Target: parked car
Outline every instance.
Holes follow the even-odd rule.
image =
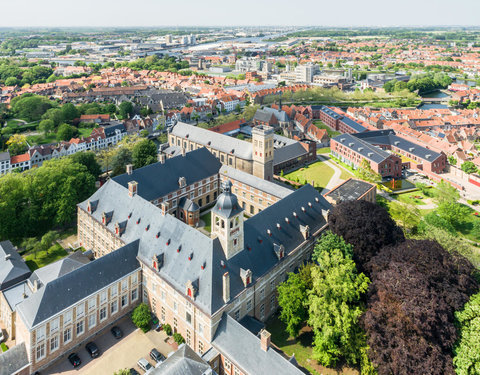
[[[156,348],[153,348],[150,352],[150,357],[157,363],[161,363],[166,359],[164,355],[159,352]]]
[[[0,343],[4,341],[5,339],[5,335],[4,337],[3,331],[4,330],[0,329]]]
[[[75,353],[73,353],[68,356],[69,363],[70,362],[73,366],[75,368],[79,366],[80,366],[81,362],[80,357]]]
[[[98,357],[100,353],[97,345],[93,342],[88,342],[85,347],[88,352],[92,358],[94,358]]]
[[[123,335],[123,333],[121,329],[117,326],[113,326],[110,331],[111,331],[112,335],[117,339],[121,338]]]
[[[149,370],[153,369],[153,366],[144,358],[142,358],[138,360],[137,364],[141,369],[145,371],[149,371]]]
[[[134,368],[130,368],[129,372],[130,374],[131,375],[140,375]]]

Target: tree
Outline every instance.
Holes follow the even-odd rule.
[[[135,144],[132,151],[132,157],[135,168],[139,168],[153,163],[157,161],[157,148],[154,142],[148,139],[144,139]]]
[[[465,216],[469,214],[469,210],[467,206],[459,203],[453,203],[445,202],[440,204],[435,211],[439,216],[449,222],[451,225],[456,226],[460,224],[463,220]]]
[[[49,101],[46,97],[36,95],[28,94],[24,94],[20,96],[13,98],[11,102],[11,107],[12,111],[16,117],[29,121],[34,121],[39,120],[44,113],[53,106],[53,103]]]
[[[409,230],[417,226],[420,221],[420,213],[417,207],[410,204],[406,204],[402,202],[393,202],[390,206],[390,213],[392,217],[396,220],[400,221],[401,224],[404,231]]]
[[[365,272],[365,264],[384,246],[404,241],[404,235],[401,229],[397,227],[395,223],[391,218],[385,208],[367,201],[347,201],[334,206],[329,215],[328,219],[329,229],[337,235],[342,237],[346,243],[353,245],[354,259],[360,272]]]
[[[110,153],[111,159],[109,160],[112,172],[114,176],[125,173],[126,165],[132,163],[132,154],[130,150],[126,147],[120,147],[116,152]],[[108,168],[108,162],[106,167],[104,168]]]
[[[28,150],[28,145],[27,140],[25,135],[21,134],[14,134],[7,140],[6,144],[11,155],[18,155],[23,153]]]
[[[475,375],[480,374],[480,296],[480,292],[471,297],[468,303],[464,306],[463,310],[455,313],[456,318],[460,325],[460,337],[454,349],[454,356],[453,361],[457,375]]]
[[[451,165],[455,165],[457,164],[457,160],[453,155],[449,155],[451,156],[448,156],[448,161]]]
[[[351,244],[347,244],[342,237],[335,234],[330,231],[325,232],[317,243],[313,251],[312,259],[315,263],[323,251],[330,251],[333,249],[338,249],[348,258],[353,258],[353,247]]]
[[[442,180],[437,185],[434,190],[435,194],[434,199],[437,204],[440,205],[444,203],[455,203],[459,200],[460,196],[458,190],[446,182]]]
[[[91,174],[96,180],[101,173],[101,168],[99,164],[96,159],[94,152],[86,151],[88,152],[78,152],[70,156],[74,162],[85,166],[90,174]]]
[[[72,138],[73,138],[78,134],[78,130],[74,127],[65,123],[63,123],[58,127],[57,134],[57,140],[60,141],[68,141]]]
[[[52,244],[56,239],[57,235],[56,232],[52,231],[48,231],[47,233],[43,235],[40,242],[41,248],[44,251],[48,253],[48,249],[52,246]]]
[[[463,171],[468,174],[476,173],[478,169],[477,168],[475,164],[471,161],[465,161],[461,166],[462,171]]]
[[[293,337],[297,336],[302,326],[308,318],[307,293],[312,287],[311,271],[312,265],[306,265],[301,267],[298,273],[289,273],[286,281],[282,283],[277,287],[278,297],[278,303],[281,309],[280,318],[286,325],[286,330],[289,335]]]
[[[133,105],[131,102],[125,101],[119,105],[119,114],[125,119],[129,118],[133,113]]]
[[[115,372],[114,371],[114,375],[129,375],[131,374],[130,369],[126,368],[125,369],[121,369]]]
[[[133,312],[131,317],[134,324],[144,332],[148,332],[150,328],[151,318],[151,313],[149,308],[147,304],[143,303],[142,303],[136,307]]]
[[[360,362],[357,337],[362,335],[358,323],[363,311],[360,302],[363,294],[367,291],[369,280],[364,274],[358,274],[353,260],[345,256],[340,249],[335,248],[328,251],[322,251],[317,258],[318,265],[312,268],[311,272],[313,285],[308,297],[309,309],[309,324],[314,332],[314,338],[313,357],[326,366],[335,366],[339,359],[343,358],[350,364],[356,364]]]
[[[356,170],[358,177],[368,182],[374,183],[378,183],[382,181],[382,176],[371,168],[370,164],[367,159],[362,159],[362,160],[357,170]]]
[[[52,108],[48,110],[42,115],[42,119],[47,120],[47,119],[52,121],[55,127],[57,127],[66,120],[64,120],[64,115],[61,109],[59,108]]]
[[[67,103],[62,106],[61,110],[63,117],[63,121],[71,122],[75,119],[79,118],[80,114],[77,108],[71,103]]]
[[[54,128],[55,126],[53,121],[49,119],[44,120],[40,121],[38,128],[40,130],[46,135],[50,133]]]
[[[419,191],[420,189],[421,193],[425,195],[425,196],[429,196],[430,194],[430,189],[427,184],[419,182],[417,182],[416,184],[415,182],[415,186]]]
[[[457,339],[457,333],[454,321],[454,312],[462,307],[472,293],[478,289],[478,283],[473,276],[474,268],[465,258],[456,254],[451,254],[434,241],[416,240],[408,240],[392,246],[385,246],[368,264],[372,281],[367,298],[367,310],[361,324],[367,332],[367,342],[370,348],[369,356],[373,363],[378,365],[378,375],[397,374],[453,374],[452,357],[451,349]]]

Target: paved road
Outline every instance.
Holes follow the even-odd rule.
[[[149,357],[150,350],[155,347],[166,357],[174,349],[164,341],[167,337],[163,331],[159,332],[151,331],[145,334],[133,325],[129,317],[125,317],[117,325],[122,329],[124,336],[120,340],[116,340],[110,333],[110,326],[94,339],[102,354],[97,359],[91,359],[85,349],[83,344],[75,352],[80,356],[82,363],[78,369],[73,369],[66,356],[61,357],[52,367],[40,372],[43,374],[80,375],[113,375],[114,372],[125,368],[134,368],[141,373],[143,373],[135,363],[142,357],[146,358],[153,366],[155,364]]]

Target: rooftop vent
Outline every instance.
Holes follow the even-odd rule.
[[[278,230],[281,230],[281,226],[278,222],[276,225],[276,226]]]
[[[306,212],[306,210],[304,206],[302,206],[301,209],[303,212]]]
[[[222,268],[226,268],[226,265],[224,261],[222,259],[220,263],[220,264]]]
[[[297,217],[297,214],[294,210],[293,215],[295,217]]]
[[[156,236],[157,240],[160,236],[160,232],[157,232]]]
[[[285,221],[288,225],[289,221],[289,218],[287,217],[285,217]]]
[[[427,160],[428,159],[431,157],[431,154],[428,154],[425,156]]]
[[[409,150],[411,152],[415,150],[415,148],[414,147],[410,147]]]
[[[272,233],[270,229],[267,229],[267,233],[270,237],[272,234]]]
[[[181,251],[182,247],[182,245],[179,245],[177,249],[177,253],[179,253]]]
[[[395,141],[394,144],[395,145],[399,145],[400,142],[399,141]]]
[[[310,202],[308,202],[308,206],[311,208],[312,207],[312,203]]]
[[[190,262],[193,258],[193,252],[189,254],[188,259]]]

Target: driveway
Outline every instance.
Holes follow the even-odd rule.
[[[134,326],[129,317],[125,317],[120,321],[115,324],[121,328],[124,334],[122,338],[117,341],[110,332],[110,325],[94,339],[101,352],[100,356],[94,359],[90,358],[83,345],[76,349],[76,353],[80,356],[82,363],[79,368],[74,369],[69,362],[66,355],[60,358],[58,362],[53,365],[49,368],[41,372],[42,374],[83,375],[97,375],[99,374],[112,375],[120,369],[133,367],[138,371],[143,374],[135,363],[142,357],[146,358],[153,366],[154,362],[149,357],[150,350],[155,347],[160,352],[167,357],[169,353],[173,350],[171,346],[165,342],[166,334],[162,331],[158,332],[150,331],[145,334]]]

